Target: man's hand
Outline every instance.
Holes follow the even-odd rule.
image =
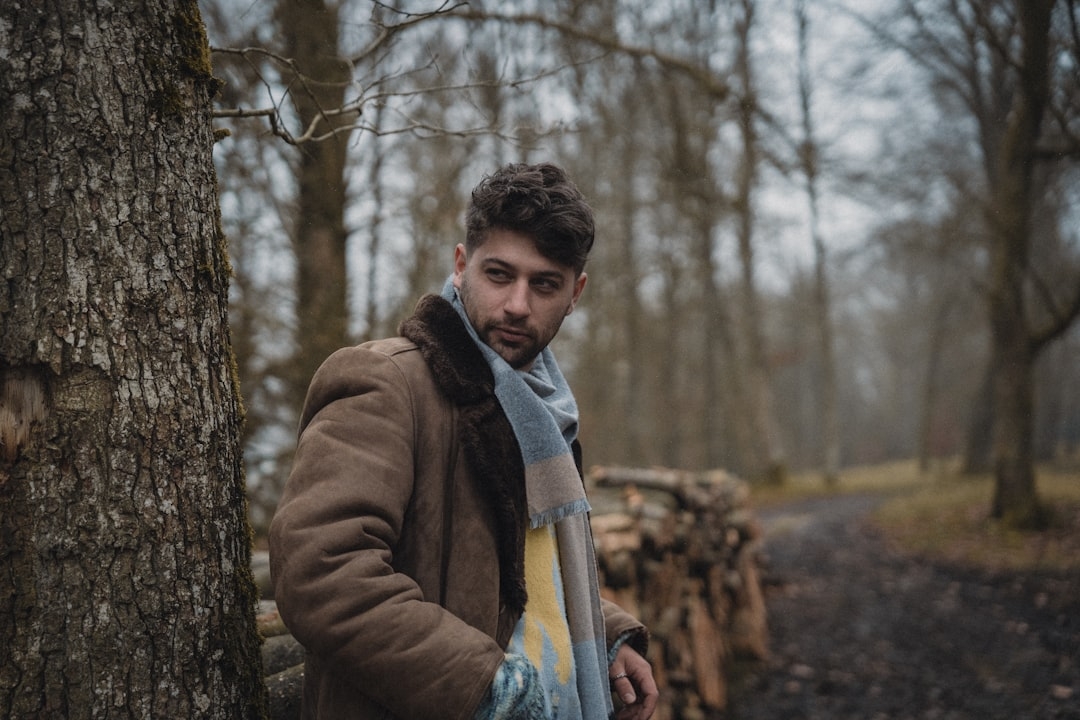
[[[625,704],[616,715],[617,720],[648,720],[654,713],[658,699],[658,691],[649,663],[637,652],[625,643],[619,647],[614,661],[609,668],[609,675],[614,692]]]

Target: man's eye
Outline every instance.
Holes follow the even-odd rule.
[[[550,279],[537,279],[533,284],[536,289],[543,292],[552,292],[559,289],[559,284],[557,281]]]
[[[500,282],[504,282],[510,279],[509,273],[500,269],[488,269],[486,272],[487,277],[494,281]]]

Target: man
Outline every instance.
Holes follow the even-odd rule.
[[[647,720],[655,708],[658,692],[645,656],[646,629],[615,605],[600,599],[581,472],[576,403],[547,346],[580,298],[587,278],[583,268],[594,239],[593,213],[563,171],[552,164],[506,166],[483,180],[473,192],[466,219],[466,242],[454,249],[454,270],[440,296],[425,296],[399,330],[402,336],[337,351],[318,369],[307,394],[294,466],[270,529],[271,564],[279,612],[306,650],[304,718],[606,720],[613,712],[612,693],[620,700],[619,719]]]

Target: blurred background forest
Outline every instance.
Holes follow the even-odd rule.
[[[566,167],[597,211],[598,232],[584,300],[555,343],[557,355],[579,398],[586,463],[729,470],[755,482],[781,482],[790,471],[816,471],[829,483],[846,467],[914,457],[925,471],[956,457],[972,472],[992,466],[995,412],[1001,413],[1000,368],[1030,362],[1029,454],[1034,463],[1080,464],[1080,153],[1080,44],[1074,2],[1050,3],[1045,82],[1017,70],[1016,58],[1031,47],[1031,29],[1007,2],[893,0],[865,3],[810,0],[510,0],[462,3],[301,0],[200,0],[222,86],[216,116],[222,136],[215,148],[224,225],[233,267],[231,324],[246,411],[245,458],[255,528],[267,523],[288,472],[300,402],[314,368],[336,347],[392,334],[422,293],[437,291],[450,271],[469,189],[502,162],[551,160]],[[1045,101],[1026,176],[1025,245],[1002,248],[1009,187],[1000,170],[1009,160],[1018,97]],[[1011,287],[1015,323],[1005,326],[1001,299]]]

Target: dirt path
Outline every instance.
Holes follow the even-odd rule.
[[[840,496],[803,502],[760,513],[766,527],[765,577],[772,652],[769,662],[752,670],[736,684],[727,718],[732,720],[933,718],[938,719],[1080,719],[1080,578],[1039,575],[992,576],[903,558],[889,551],[865,518],[882,499],[872,496]]]

